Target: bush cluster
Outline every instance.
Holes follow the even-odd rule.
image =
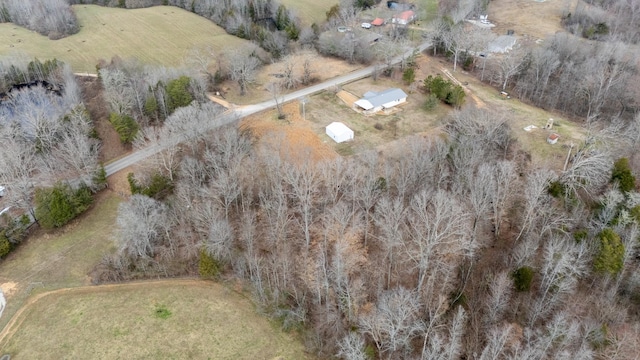
[[[424,81],[424,88],[431,94],[435,95],[440,100],[457,108],[464,104],[466,94],[461,86],[457,85],[450,81],[444,79],[439,75],[434,77],[430,75]]]
[[[35,197],[36,208],[35,211],[36,218],[40,225],[46,228],[56,228],[61,227],[86,210],[93,201],[91,190],[83,183],[79,188],[75,190],[68,184],[59,182],[54,187],[48,188],[40,188],[36,190]]]

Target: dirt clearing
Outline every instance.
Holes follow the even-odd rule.
[[[249,131],[253,136],[257,138],[262,145],[279,151],[282,158],[293,160],[294,162],[311,160],[315,162],[335,158],[337,155],[335,151],[318,137],[318,135],[313,131],[310,123],[302,118],[300,104],[298,101],[288,103],[283,106],[284,119],[278,119],[277,111],[273,110],[253,115],[243,120],[240,125],[240,129],[244,131]]]

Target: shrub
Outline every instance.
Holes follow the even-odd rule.
[[[107,176],[106,171],[103,165],[100,165],[93,177],[93,183],[96,188],[102,188],[106,187],[107,183]]]
[[[207,279],[215,279],[219,275],[220,269],[218,262],[210,255],[203,249],[200,251],[199,264],[199,273],[202,278]]]
[[[0,258],[1,258],[7,255],[11,250],[11,244],[9,240],[6,236],[3,231],[0,235]]]
[[[427,110],[428,111],[435,109],[439,101],[439,100],[435,94],[429,94],[423,105],[423,109]]]
[[[68,184],[58,183],[53,188],[40,188],[36,190],[35,197],[36,206],[35,213],[38,221],[44,228],[56,228],[64,225],[87,209],[93,200],[89,188],[83,183],[75,192]]]
[[[611,228],[606,228],[598,234],[599,248],[594,260],[594,269],[598,272],[614,275],[619,273],[622,269],[623,265],[625,248],[618,234],[614,232]]]
[[[625,192],[629,192],[635,188],[635,178],[632,172],[627,158],[619,158],[614,164],[612,172],[611,182],[617,182],[621,191]]]
[[[157,173],[152,176],[148,185],[144,186],[139,184],[139,183],[135,178],[133,173],[128,173],[127,178],[129,183],[131,194],[140,194],[159,200],[165,198],[173,189],[173,184],[169,178]]]
[[[587,239],[588,233],[586,229],[582,229],[575,231],[573,235],[574,239],[577,243],[581,243],[583,240]]]
[[[404,81],[406,85],[410,85],[414,82],[415,78],[415,71],[413,67],[408,67],[410,68],[405,69],[403,73],[403,81]]]
[[[127,115],[123,115],[115,113],[111,113],[109,120],[118,134],[121,142],[126,143],[131,143],[135,138],[139,129],[139,125],[131,116]]]
[[[525,266],[515,270],[512,274],[514,281],[514,285],[517,291],[521,292],[530,291],[531,285],[533,278],[534,272],[532,268]]]
[[[158,304],[156,304],[155,310],[154,312],[155,316],[161,319],[165,319],[169,318],[172,314],[170,310],[164,305]]]
[[[464,103],[466,95],[462,87],[442,78],[440,75],[434,77],[430,75],[424,81],[424,86],[427,91],[434,95],[440,100],[455,107],[460,107]]]
[[[189,105],[193,101],[193,97],[189,91],[189,87],[191,80],[188,76],[181,76],[180,78],[169,81],[166,88],[168,97],[168,102],[169,112],[172,113],[176,109],[180,107],[184,107]]]
[[[558,181],[552,181],[547,188],[548,193],[555,198],[561,198],[565,196],[566,192],[565,186],[562,182]]]

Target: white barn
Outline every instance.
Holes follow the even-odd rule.
[[[399,88],[393,88],[378,92],[370,91],[364,94],[363,98],[360,99],[354,103],[354,105],[363,109],[365,113],[374,113],[384,109],[388,109],[405,102],[407,98],[407,94]]]
[[[338,122],[333,122],[326,127],[326,134],[338,143],[340,143],[354,139],[354,134],[353,130],[352,130],[342,123]]]

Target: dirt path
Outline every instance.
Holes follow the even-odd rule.
[[[0,333],[0,344],[4,343],[6,339],[10,339],[20,326],[26,317],[25,312],[31,308],[38,301],[46,297],[59,294],[82,294],[102,292],[124,288],[139,287],[146,287],[167,286],[180,285],[203,286],[210,285],[212,282],[196,279],[171,279],[169,280],[157,280],[138,282],[100,285],[63,288],[41,293],[29,298],[15,314]]]
[[[226,108],[227,109],[231,109],[236,106],[235,105],[220,97],[212,93],[206,93],[207,98],[211,101],[216,103]]]

